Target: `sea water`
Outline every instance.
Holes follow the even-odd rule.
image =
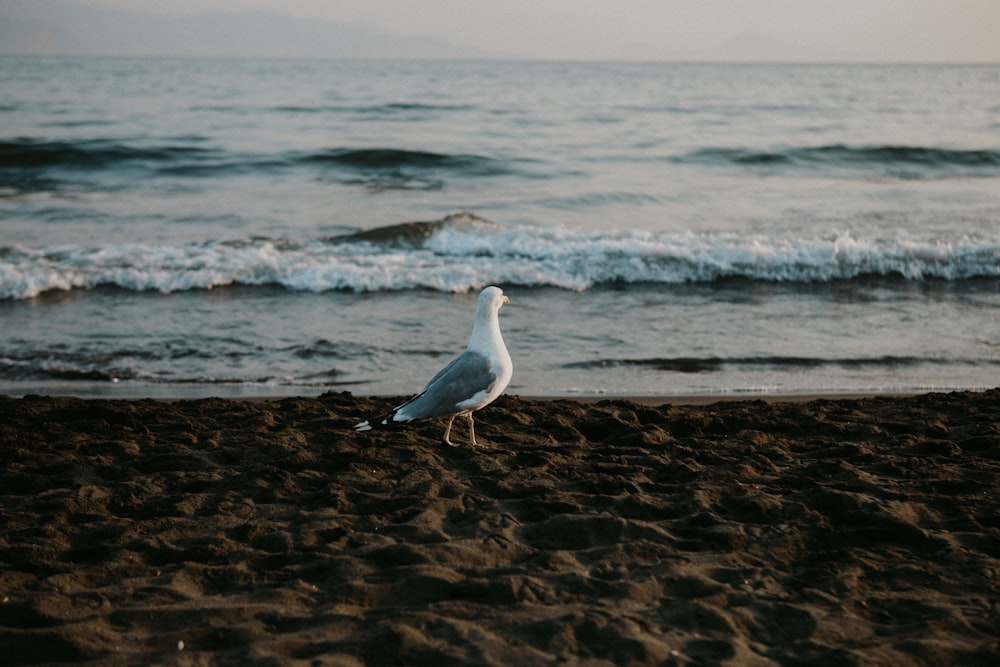
[[[1000,66],[456,62],[17,57],[0,57],[0,392],[128,396],[277,395],[346,390],[368,394],[410,394],[468,342],[477,290],[496,283],[510,296],[500,322],[516,368],[510,391],[526,395],[748,395],[965,389],[1000,386]]]

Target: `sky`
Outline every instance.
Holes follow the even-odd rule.
[[[1000,0],[327,0],[72,0],[74,4],[176,17],[218,12],[265,12],[318,21],[365,22],[391,35],[431,37],[502,58],[590,60],[620,59],[929,62],[1000,62]],[[14,0],[0,0],[1,7]]]

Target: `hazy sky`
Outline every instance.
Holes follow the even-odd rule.
[[[769,59],[980,62],[1000,62],[1000,0],[168,0],[72,0],[77,4],[157,14],[188,15],[210,12],[264,11],[304,18],[338,21],[366,21],[392,34],[434,36],[503,56],[552,59],[660,58],[677,59]]]

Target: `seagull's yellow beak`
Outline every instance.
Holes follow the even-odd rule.
[[[507,296],[504,296],[503,299],[503,304],[509,304],[510,302]]]

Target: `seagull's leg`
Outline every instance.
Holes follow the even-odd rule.
[[[454,447],[455,445],[451,442],[449,438],[452,425],[454,419],[454,415],[450,415],[447,424],[442,440],[444,444]]]
[[[474,423],[471,411],[467,415],[469,423],[469,427],[470,433],[471,443],[474,448],[478,446],[475,435]]]

